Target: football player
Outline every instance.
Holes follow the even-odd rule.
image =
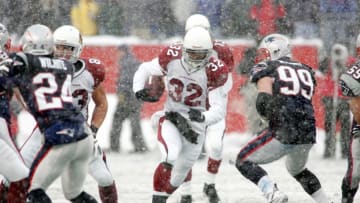
[[[92,196],[83,191],[83,184],[85,180],[89,160],[93,151],[93,138],[91,130],[86,124],[85,117],[77,110],[73,104],[73,98],[71,94],[71,82],[74,72],[74,65],[66,60],[56,59],[52,57],[54,50],[54,42],[51,30],[46,26],[40,24],[36,24],[27,28],[21,39],[22,47],[22,52],[17,53],[13,53],[6,57],[4,52],[2,52],[1,69],[1,73],[11,78],[16,78],[20,92],[30,112],[37,122],[38,128],[41,133],[41,147],[31,165],[29,178],[30,182],[29,191],[27,202],[51,202],[50,198],[44,191],[61,175],[64,194],[67,199],[73,202],[97,202]]]
[[[291,52],[288,38],[280,34],[271,34],[263,38],[257,50],[257,55],[255,60],[257,64],[251,69],[250,81],[256,83],[258,94],[256,101],[256,107],[259,114],[265,119],[269,121],[269,127],[260,132],[258,136],[243,147],[237,155],[236,167],[243,176],[258,186],[263,193],[269,203],[277,203],[288,202],[288,196],[280,191],[277,186],[269,177],[267,173],[259,164],[264,164],[272,162],[286,155],[286,167],[288,171],[301,185],[308,194],[318,203],[329,203],[328,198],[324,192],[318,179],[310,170],[306,168],[309,152],[316,140],[316,130],[314,112],[312,101],[312,97],[315,89],[316,83],[312,69],[305,65],[291,59],[290,54]]]
[[[105,75],[105,68],[100,60],[93,58],[79,58],[83,47],[82,37],[77,28],[69,25],[65,25],[56,29],[53,34],[55,46],[54,58],[58,58],[67,60],[74,64],[75,70],[73,78],[71,82],[71,88],[73,100],[73,104],[77,110],[82,113],[86,120],[88,120],[88,105],[91,99],[93,99],[95,106],[90,122],[90,128],[95,136],[98,130],[105,118],[107,112],[108,106],[106,95],[102,85]],[[106,158],[105,154],[99,146],[95,137],[94,152],[89,164],[89,172],[97,182],[99,186],[99,195],[103,203],[117,203],[117,191],[115,183],[110,171],[106,164]],[[41,146],[41,135],[38,129],[35,130],[25,143],[21,149],[21,152],[27,164],[31,164]]]
[[[3,202],[25,202],[27,193],[29,168],[25,165],[19,152],[17,147],[13,141],[10,130],[11,117],[10,108],[10,100],[13,94],[12,88],[13,86],[9,78],[5,77],[0,75],[0,104],[1,108],[0,113],[0,163],[7,163],[1,165],[0,170],[0,174],[4,176],[7,180],[11,182],[9,187],[7,189],[3,183],[0,187],[1,194],[0,201]],[[7,54],[10,48],[11,43],[8,31],[6,27],[2,24],[0,24],[0,50],[2,54],[0,57],[0,60],[6,60]],[[5,66],[0,66],[0,70],[6,68]],[[7,194],[5,198],[5,193]]]
[[[98,59],[80,57],[82,46],[82,37],[79,31],[74,27],[69,25],[65,25],[58,28],[54,31],[54,37],[56,49],[54,54],[56,58],[63,58],[72,62],[75,67],[74,77],[72,81],[72,95],[74,99],[73,103],[82,113],[87,120],[88,116],[88,105],[91,99],[94,101],[95,105],[90,122],[90,127],[94,134],[95,135],[103,122],[107,113],[108,105],[105,91],[102,86],[105,76],[105,68],[102,62]],[[95,152],[89,164],[89,172],[97,182],[99,186],[99,195],[103,203],[117,203],[117,191],[115,183],[111,173],[106,163],[106,158],[105,154],[95,140],[96,145]]]
[[[226,113],[223,118],[219,122],[211,124],[207,127],[206,134],[206,143],[208,147],[208,158],[207,167],[204,186],[203,189],[204,194],[208,197],[210,203],[217,203],[221,201],[217,193],[215,186],[215,179],[219,169],[222,160],[223,144],[223,140],[226,127]],[[213,40],[213,54],[223,61],[227,66],[229,70],[228,75],[228,79],[225,84],[221,87],[222,91],[218,98],[212,99],[214,100],[221,101],[217,103],[222,105],[219,108],[227,109],[228,98],[228,94],[232,87],[233,82],[232,77],[232,70],[234,66],[233,54],[229,46],[224,42],[220,40]],[[201,27],[210,30],[210,25],[209,21],[206,16],[199,14],[194,14],[189,17],[186,21],[185,27],[185,31],[195,27]],[[192,203],[190,179],[182,184],[181,197],[181,203]]]
[[[227,80],[229,71],[227,65],[222,61],[216,57],[212,56],[213,44],[210,34],[206,29],[199,27],[194,27],[187,32],[184,38],[183,44],[177,43],[171,45],[163,50],[158,57],[149,62],[141,64],[134,77],[133,90],[138,99],[151,102],[156,101],[153,97],[149,96],[149,90],[143,87],[146,81],[151,75],[166,75],[166,83],[168,96],[164,108],[165,116],[161,117],[158,128],[158,140],[162,158],[155,171],[153,180],[154,190],[152,202],[161,203],[166,202],[167,198],[187,179],[191,178],[191,169],[201,152],[205,137],[205,129],[208,124],[219,121],[224,117],[226,109],[220,108],[211,108],[207,111],[207,102],[214,103],[218,102],[210,99],[212,94],[222,94],[219,87],[225,84]]]
[[[353,124],[351,132],[351,136],[350,140],[348,160],[348,167],[344,178],[343,179],[341,188],[342,190],[342,203],[353,203],[355,195],[359,187],[360,177],[360,61],[358,61],[349,68],[346,73],[342,74],[339,82],[342,90],[342,94],[351,98],[349,102],[351,111],[353,115]],[[359,60],[360,57],[360,33],[357,38],[356,45],[356,55]]]

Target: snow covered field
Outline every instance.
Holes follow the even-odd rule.
[[[151,127],[148,120],[143,120],[142,125],[146,140],[151,151],[144,154],[132,154],[128,152],[133,149],[130,143],[129,128],[128,123],[125,124],[121,139],[122,143],[122,153],[108,153],[107,156],[109,166],[116,181],[120,203],[150,203],[152,192],[152,178],[153,172],[160,158],[160,154],[156,145],[155,133]],[[224,159],[219,172],[216,185],[224,203],[264,203],[266,202],[256,186],[244,178],[229,161],[234,159],[240,149],[251,136],[244,134],[230,134],[225,136],[224,151]],[[335,159],[326,160],[322,159],[324,132],[319,130],[318,143],[312,150],[308,164],[308,168],[314,172],[319,178],[326,193],[332,198],[335,203],[340,203],[341,193],[341,182],[347,166],[347,161],[339,157],[339,151]],[[312,199],[305,193],[301,187],[287,172],[284,166],[284,159],[278,161],[264,166],[273,180],[277,182],[279,188],[289,196],[289,202],[296,203],[313,203]],[[202,195],[204,172],[206,169],[206,159],[202,159],[197,162],[193,169],[193,197],[195,203],[208,202]],[[100,144],[106,149],[108,146],[108,135],[110,128],[112,116],[116,100],[115,95],[108,95],[109,105],[110,108],[106,120],[98,134]],[[67,202],[62,195],[60,182],[59,180],[49,187],[48,193],[55,203],[60,203]],[[32,128],[33,123],[30,116],[25,112],[20,115],[20,133],[25,136]],[[88,175],[85,185],[85,190],[93,195],[99,200],[96,182]],[[179,191],[177,191],[169,198],[168,202],[175,203],[179,201]],[[354,202],[360,202],[360,195],[358,194]],[[21,143],[25,137],[21,136],[18,141]]]

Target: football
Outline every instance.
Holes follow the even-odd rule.
[[[165,88],[165,84],[164,81],[163,76],[150,76],[145,84],[145,88],[149,89],[149,96],[159,98],[161,97],[163,93]]]

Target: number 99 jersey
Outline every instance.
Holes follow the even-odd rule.
[[[88,105],[91,99],[94,89],[100,84],[104,81],[105,75],[105,70],[104,66],[100,60],[93,58],[81,58],[75,63],[76,71],[74,74],[72,82],[72,89],[73,103],[76,108],[83,114],[86,119],[88,119]]]
[[[310,67],[295,61],[293,61],[288,57],[284,57],[277,60],[269,61],[257,64],[252,68],[250,73],[251,75],[250,80],[255,83],[263,77],[273,77],[273,83],[272,87],[274,103],[274,115],[272,115],[269,121],[269,126],[276,134],[276,138],[285,144],[304,144],[315,143],[315,138],[316,132],[314,112],[312,102],[312,98],[316,84],[314,73]]]
[[[354,97],[360,96],[360,61],[351,66],[346,72],[341,75],[340,80],[339,82],[342,90],[342,94],[345,96]]]

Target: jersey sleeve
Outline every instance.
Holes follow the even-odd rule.
[[[355,97],[360,96],[360,62],[351,67],[344,73],[340,76],[339,84],[341,88],[342,93],[344,96]]]
[[[89,59],[84,59],[86,65],[86,69],[90,72],[94,79],[94,87],[96,87],[101,83],[104,81],[105,77],[105,67],[101,61],[97,59],[91,58]]]
[[[262,78],[267,76],[271,76],[272,72],[273,71],[269,68],[269,64],[267,63],[258,63],[251,68],[250,73],[250,81],[254,83],[255,83]]]
[[[208,81],[207,83],[210,90],[221,86],[225,84],[228,78],[228,76],[229,70],[227,65],[221,60],[217,58],[213,57],[212,56],[209,60],[209,62],[206,66],[206,72]]]
[[[229,72],[233,72],[232,71],[234,67],[234,60],[232,51],[230,47],[224,42],[219,40],[215,40],[213,43],[213,48],[216,52],[218,56],[219,60],[220,59],[228,66]]]
[[[182,54],[182,45],[179,43],[173,43],[162,50],[158,57],[159,64],[164,71],[165,72],[167,72],[167,66],[172,60],[181,58]]]

